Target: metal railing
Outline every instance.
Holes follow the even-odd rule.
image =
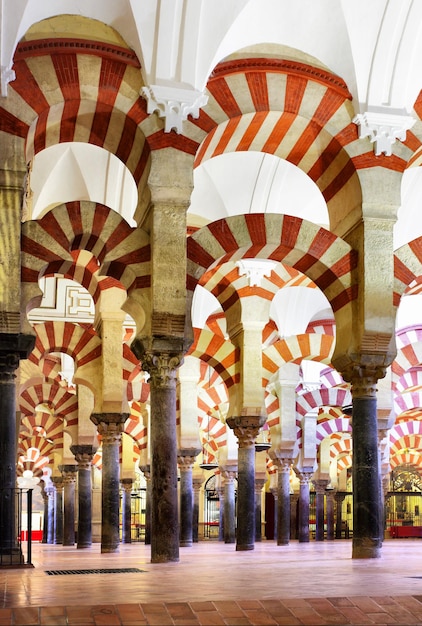
[[[0,567],[25,567],[32,566],[32,489],[24,489],[0,488]],[[26,521],[26,532],[22,531],[22,521]]]

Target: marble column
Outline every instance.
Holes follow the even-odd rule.
[[[332,489],[326,489],[326,508],[327,530],[327,540],[334,540],[334,494]]]
[[[273,487],[270,490],[273,496],[274,502],[274,540],[278,541],[278,488]],[[289,526],[289,535],[290,533],[290,524]],[[289,504],[289,511],[290,509],[290,502]]]
[[[77,471],[76,465],[72,464],[60,465],[59,467],[63,477],[63,546],[73,546],[75,543],[75,491]]]
[[[276,536],[277,540],[277,545],[288,545],[290,538],[290,514],[291,510],[290,497],[290,483],[291,459],[282,459],[277,459],[276,463],[278,470],[278,491],[277,532]]]
[[[120,539],[119,525],[120,495],[120,469],[119,450],[124,424],[129,415],[125,413],[93,413],[90,419],[96,425],[102,441],[102,494],[101,509],[102,513],[101,532],[101,553],[114,553],[119,551]]]
[[[47,543],[48,531],[48,494],[46,490],[45,484],[42,485],[41,493],[43,501],[43,528],[42,543]],[[41,482],[44,483],[44,481]]]
[[[318,479],[313,481],[315,487],[316,497],[316,526],[315,541],[323,541],[325,534],[324,524],[325,514],[325,490],[329,480],[323,479]]]
[[[223,486],[218,486],[217,490],[219,501],[219,530],[218,541],[224,541],[224,503],[225,499],[224,488]]]
[[[151,469],[149,464],[147,465],[139,466],[144,475],[146,483],[145,506],[145,538],[144,542],[146,546],[151,544]]]
[[[384,374],[377,370],[371,371],[358,368],[352,377],[352,414],[353,464],[352,468],[353,486],[353,537],[352,558],[379,558],[382,544],[380,520],[381,516],[380,505],[382,498],[380,493],[381,487],[378,446],[376,382]]]
[[[59,477],[52,477],[52,480],[55,486],[55,492],[54,515],[54,544],[63,544],[63,480],[61,476]]]
[[[255,541],[255,488],[254,484],[255,478],[255,441],[260,429],[266,421],[265,416],[257,415],[246,415],[227,418],[228,427],[232,428],[238,440],[239,449],[238,452],[238,486],[237,509],[237,527],[236,550],[239,551],[253,550]]]
[[[297,472],[300,483],[298,518],[298,538],[299,542],[309,542],[310,538],[309,527],[310,495],[309,485],[312,479],[313,471],[307,471],[303,470]]]
[[[259,478],[255,478],[255,541],[258,542],[262,541],[262,490],[265,483],[265,479]]]
[[[125,478],[121,480],[122,490],[122,543],[131,543],[132,540],[131,535],[131,497],[133,482],[133,478]]]
[[[345,498],[345,494],[337,492],[335,495],[336,507],[336,520],[335,539],[342,539],[342,505]]]
[[[74,455],[77,462],[78,474],[78,514],[77,549],[87,548],[92,545],[92,486],[91,467],[92,459],[96,450],[92,445],[72,445],[70,449]]]
[[[230,469],[220,468],[224,483],[223,485],[224,489],[224,543],[235,543],[236,539],[236,514],[235,491],[235,481],[238,469],[231,466]]]
[[[182,355],[168,352],[150,351],[146,350],[141,356],[143,369],[150,374],[151,423],[150,430],[151,452],[151,563],[179,561],[179,530],[178,507],[177,474],[176,394],[176,372],[181,363]],[[168,344],[169,340],[163,340],[163,344]]]
[[[192,472],[196,457],[200,451],[199,449],[180,449],[178,452],[178,464],[180,472],[180,547],[191,547],[193,540],[193,491]]]
[[[17,535],[15,497],[16,479],[17,443],[16,394],[16,377],[15,373],[21,359],[26,359],[34,346],[35,338],[29,335],[8,333],[1,332],[0,337],[0,483],[1,487],[0,494],[0,554],[9,556],[12,563],[21,561],[21,552],[16,540]],[[5,315],[1,320],[5,321]]]
[[[54,537],[55,505],[55,491],[56,493],[55,485],[50,482],[46,488],[46,492],[48,497],[48,505],[47,528],[47,544],[54,544]]]
[[[292,540],[298,539],[298,515],[297,517],[298,512],[298,508],[299,494],[294,492],[290,497],[290,536]]]
[[[193,543],[198,543],[199,537],[199,504],[200,492],[203,480],[200,478],[193,478],[193,503],[192,526],[192,537]]]

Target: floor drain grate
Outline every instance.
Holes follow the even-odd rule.
[[[146,571],[141,569],[135,568],[120,568],[106,569],[98,568],[96,569],[85,569],[63,570],[46,570],[46,574],[51,575],[63,575],[86,574],[100,574],[123,573],[142,573]]]

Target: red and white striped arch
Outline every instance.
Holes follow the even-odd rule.
[[[228,388],[237,383],[239,379],[238,364],[239,355],[238,350],[231,342],[220,335],[216,335],[212,332],[206,329],[198,329],[194,328],[194,340],[187,354],[189,356],[193,356],[198,357],[202,361],[212,367]]]
[[[401,297],[408,287],[415,285],[419,285],[420,291],[420,278],[422,274],[422,236],[396,250],[394,256],[394,285],[393,302],[396,307],[399,305]]]
[[[265,387],[271,378],[280,367],[287,362],[298,363],[305,359],[328,363],[330,361],[334,347],[334,337],[329,335],[309,334],[301,334],[282,339],[264,349],[262,358],[263,370],[263,383]]]
[[[333,388],[329,389],[325,388],[316,389],[297,396],[296,405],[296,411],[299,415],[303,416],[317,407],[327,406],[340,407],[351,404],[351,394],[348,389],[338,388]],[[323,422],[329,424],[331,421]]]
[[[210,224],[197,231],[187,239],[187,287],[192,295],[197,283],[207,282],[207,272],[213,269],[218,262],[232,261],[233,263],[243,258],[263,258],[287,264],[311,278],[327,297],[335,314],[357,297],[357,287],[353,282],[352,273],[356,266],[356,256],[348,244],[328,231],[302,219],[286,215],[264,214],[248,214],[229,217]]]
[[[395,391],[399,393],[414,391],[418,391],[422,390],[422,364],[420,367],[416,367],[411,369],[404,373],[397,381],[393,381],[392,386]]]
[[[409,344],[398,350],[397,355],[392,364],[392,371],[393,383],[399,379],[407,372],[422,365],[422,341],[415,344]]]
[[[142,123],[147,117],[145,100],[139,96],[142,80],[139,63],[134,53],[129,49],[102,42],[54,38],[22,42],[17,47],[14,58],[15,79],[9,89],[10,111],[20,111],[17,132],[26,139],[26,153],[28,162],[41,150],[57,143],[74,141],[91,143],[104,148],[118,157],[130,170],[140,190],[145,186],[148,172],[150,150],[142,130]]]
[[[323,440],[327,437],[330,437],[338,433],[351,433],[352,430],[349,418],[344,417],[325,421],[317,424],[316,432],[317,446]]]
[[[46,417],[50,414],[36,411],[36,407],[41,404],[47,405],[54,415],[65,420],[73,418],[76,411],[78,403],[76,395],[68,392],[66,388],[56,384],[46,383],[39,383],[27,386],[21,392],[19,398],[19,409],[26,418],[32,419],[35,414]],[[40,422],[36,426],[43,426]]]
[[[150,249],[148,236],[140,229],[133,229],[117,213],[101,204],[85,201],[74,201],[55,207],[39,220],[29,221],[22,225],[22,282],[37,283],[41,275],[62,274],[82,284],[91,294],[96,302],[100,290],[112,286],[117,286],[116,280],[129,292],[133,289],[146,288],[150,286]],[[94,256],[91,262],[87,267],[86,260],[79,266],[77,251],[86,250]]]
[[[51,352],[63,352],[69,355],[74,359],[76,368],[82,367],[95,361],[100,358],[102,352],[101,341],[95,331],[90,329],[86,329],[72,323],[65,322],[48,321],[42,324],[36,324],[34,328],[36,335],[35,346],[28,359],[37,364],[39,363],[43,356]]]
[[[396,453],[399,449],[406,448],[419,448],[420,446],[422,434],[422,421],[412,420],[414,421],[401,421],[395,424],[389,433],[390,449],[391,451]],[[408,443],[417,441],[418,445],[407,445]]]
[[[402,413],[416,409],[420,409],[422,415],[422,392],[410,392],[398,395],[396,394],[394,398],[394,408],[396,415],[400,415]]]

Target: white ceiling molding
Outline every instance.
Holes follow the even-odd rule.
[[[276,267],[277,263],[266,259],[253,259],[243,259],[236,262],[240,276],[246,275],[250,287],[257,286],[261,286],[262,278],[270,276],[272,270]]]
[[[363,114],[359,114],[354,117],[353,122],[358,126],[359,138],[369,137],[370,141],[374,144],[374,149],[375,155],[379,156],[383,153],[389,157],[392,153],[392,146],[398,138],[402,142],[406,139],[406,132],[412,127],[416,120],[413,117],[409,116],[372,112],[367,112]]]
[[[161,117],[165,119],[165,132],[167,133],[174,129],[178,133],[182,133],[182,124],[190,114],[194,118],[199,118],[199,109],[208,103],[208,96],[199,91],[191,89],[184,89],[168,86],[152,85],[142,88],[141,94],[147,101],[147,111],[149,115],[155,112]]]

